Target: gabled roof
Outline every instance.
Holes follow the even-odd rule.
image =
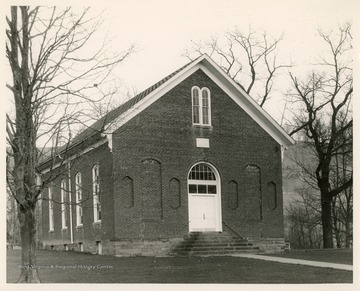
[[[206,74],[246,112],[265,130],[280,144],[286,147],[296,143],[270,115],[262,108],[235,82],[207,55],[205,54],[182,67],[118,107],[108,113],[89,127],[77,135],[71,142],[70,147],[72,148],[87,140],[91,143],[96,135],[106,135],[111,139],[111,134],[165,94],[200,68]]]
[[[165,94],[200,68],[206,74],[247,113],[266,131],[281,145],[286,147],[296,143],[271,116],[261,107],[235,82],[207,55],[205,54],[184,66],[155,85],[151,87],[151,90],[145,90],[143,94],[139,94],[141,98],[135,96],[133,104],[123,111],[105,127],[105,134],[111,135],[115,131],[160,98]]]

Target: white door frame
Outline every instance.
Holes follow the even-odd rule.
[[[222,232],[222,222],[221,199],[221,181],[220,176],[218,171],[212,164],[205,162],[198,162],[193,164],[188,172],[187,179],[188,206],[189,228],[189,232],[200,231],[213,231]],[[209,229],[207,230],[194,227],[191,221],[191,216],[194,211],[192,203],[192,198],[196,197],[197,198],[202,197],[202,196],[207,198],[212,197],[214,198],[215,216],[215,222],[214,229]],[[199,164],[204,164],[208,166],[213,172],[217,181],[211,180],[199,180],[189,179],[189,175],[192,169]],[[189,184],[206,185],[216,185],[216,194],[201,194],[197,193],[195,194],[189,193]]]

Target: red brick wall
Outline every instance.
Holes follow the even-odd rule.
[[[97,241],[109,240],[114,238],[113,217],[114,210],[112,186],[113,177],[112,176],[112,160],[110,151],[106,143],[71,162],[71,187],[72,215],[74,239],[75,244],[82,242],[84,245],[93,244]],[[70,244],[70,206],[66,204],[68,226],[67,230],[61,230],[61,204],[54,202],[54,232],[49,233],[49,202],[45,200],[42,204],[43,238],[44,245]],[[100,179],[100,187],[102,211],[101,224],[94,224],[92,192],[92,167],[97,164],[99,165]],[[83,227],[76,227],[75,184],[75,175],[79,172],[81,173],[83,190],[82,192],[83,200]],[[69,180],[68,172],[64,167],[56,170],[63,173],[52,182],[53,194],[54,201],[60,202],[60,184],[62,179],[65,179],[67,189],[69,189]],[[48,191],[46,188],[42,196],[48,198]]]
[[[155,238],[167,238],[182,235],[188,231],[187,173],[195,162],[204,161],[211,163],[217,168],[221,176],[222,198],[222,218],[224,223],[233,230],[245,237],[283,237],[281,158],[280,146],[226,94],[200,70],[199,70],[116,131],[113,136],[114,180],[115,238],[120,239]],[[144,207],[153,207],[145,204],[142,198],[142,161],[148,158],[158,160],[161,178],[157,185],[161,185],[161,203],[162,219],[145,219],[144,214]],[[211,94],[212,128],[204,128],[192,125],[191,86],[209,87]],[[259,187],[246,185],[246,167],[249,163],[260,168]],[[259,210],[259,205],[253,206],[246,205],[248,201],[259,201],[259,192],[245,189],[260,189],[262,197],[261,215],[249,215],[249,208]],[[178,179],[180,188],[180,205],[173,206],[173,190],[170,182]],[[276,185],[277,207],[272,211],[273,205],[268,205],[268,189],[273,191],[274,187],[267,187],[271,181]],[[210,149],[196,148],[196,137],[210,138]],[[228,199],[234,199],[234,181],[237,185],[238,206],[234,210]],[[128,181],[132,178],[133,188],[133,204],[126,203],[129,190]]]
[[[109,241],[123,239],[155,239],[179,237],[188,232],[188,206],[187,175],[194,163],[201,161],[209,162],[218,169],[221,179],[222,213],[223,228],[234,231],[245,237],[283,237],[281,155],[280,146],[226,94],[200,70],[199,70],[116,131],[113,136],[113,151],[110,153],[107,143],[91,151],[76,160],[71,169],[72,188],[72,201],[75,202],[75,176],[78,171],[82,173],[83,197],[90,198],[83,204],[84,224],[82,228],[75,228],[76,213],[75,204],[72,208],[75,249],[76,243],[83,242],[86,250],[94,250],[96,241]],[[209,87],[211,95],[212,128],[205,128],[192,125],[191,87],[195,85],[201,87]],[[60,204],[54,203],[54,233],[49,233],[47,200],[43,204],[43,240],[46,245],[70,243],[70,231],[61,231],[61,221]],[[92,188],[92,166],[99,163],[102,209],[102,225],[93,224]],[[196,148],[196,137],[210,138],[210,149]],[[60,202],[60,182],[62,177],[58,177],[54,182],[53,198]],[[248,164],[260,168],[258,173],[245,174]],[[276,189],[276,204],[275,210],[273,195]],[[64,175],[68,184],[67,171]]]

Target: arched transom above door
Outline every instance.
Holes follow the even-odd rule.
[[[217,181],[216,176],[212,169],[211,169],[209,165],[201,163],[194,166],[191,170],[188,177],[189,191],[190,194],[217,194]]]

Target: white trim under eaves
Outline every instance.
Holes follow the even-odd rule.
[[[236,88],[231,84],[231,86],[226,86],[222,80],[210,70],[206,66],[201,66],[201,68],[209,77],[211,79],[228,95],[255,121],[272,137],[277,141],[280,145],[289,146],[295,143],[293,139],[273,120],[271,116],[268,115],[266,111],[259,106],[251,97],[246,97],[247,93],[241,91]],[[243,95],[242,98],[239,95],[239,91]]]
[[[216,76],[218,81],[217,85],[225,91],[226,93],[230,90],[224,90],[228,88],[224,83],[224,82],[228,83],[233,90],[231,89],[232,95],[228,94],[239,106],[243,108],[246,112],[257,121],[260,119],[265,120],[265,125],[269,122],[274,128],[276,135],[280,134],[284,139],[279,139],[286,141],[279,144],[282,144],[288,146],[295,144],[295,142],[284,130],[266,111],[237,84],[209,57],[205,55],[205,59],[210,65],[206,66],[206,62],[202,62],[203,65],[201,67],[204,72],[213,72],[212,76]],[[246,99],[244,100],[240,99],[238,93],[239,93]],[[262,124],[258,122],[265,130],[270,127],[268,126],[262,126]],[[250,110],[253,114],[250,114],[246,109]],[[248,101],[249,104],[247,104],[243,101]],[[258,118],[254,118],[254,113]],[[278,141],[278,139],[274,139]]]
[[[128,110],[117,118],[107,126],[105,126],[105,134],[111,134],[134,117],[160,98],[180,83],[199,69],[200,65],[196,63],[180,72],[160,86],[148,95],[143,99],[141,100]]]
[[[295,142],[267,112],[262,108],[223,71],[211,58],[206,55],[204,55],[198,59],[160,86],[139,102],[120,116],[115,119],[112,123],[105,127],[105,134],[111,134],[134,117],[160,98],[169,91],[199,69],[203,70],[218,86],[222,89],[248,114],[281,145],[285,147],[295,144]]]
[[[60,166],[65,165],[69,162],[80,156],[97,148],[107,142],[108,142],[108,138],[107,135],[104,139],[97,142],[92,145],[87,147],[81,151],[67,158],[63,161],[57,163],[53,166],[49,166],[49,167],[41,171],[42,174],[45,174],[59,167]]]

